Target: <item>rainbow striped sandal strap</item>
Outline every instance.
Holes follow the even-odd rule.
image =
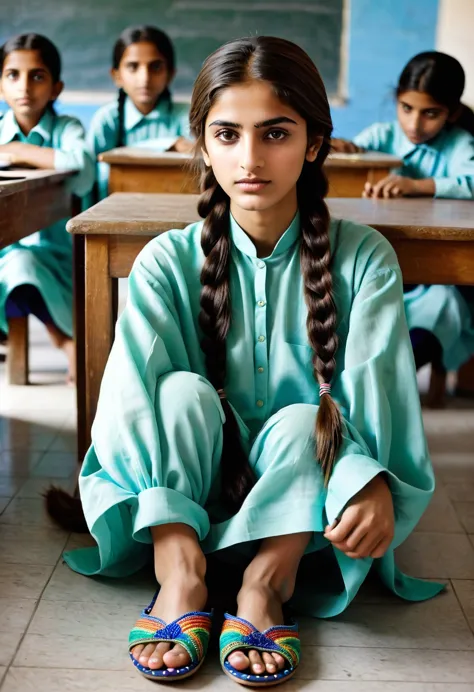
[[[148,608],[144,609],[129,635],[129,649],[132,662],[139,671],[150,678],[184,678],[192,674],[202,663],[207,652],[212,624],[212,613],[193,611],[185,614],[167,625],[162,619],[149,615],[156,599],[156,595]],[[131,649],[140,644],[158,643],[165,642],[179,644],[187,651],[191,659],[190,664],[181,668],[172,669],[164,668],[153,670],[143,666],[132,656]]]
[[[298,626],[294,624],[287,626],[274,626],[262,632],[258,630],[249,622],[236,616],[226,614],[220,638],[220,657],[221,665],[225,673],[241,684],[252,686],[271,686],[292,676],[299,664],[300,658],[300,641],[298,633]],[[237,649],[242,650],[254,649],[264,652],[277,653],[284,657],[287,664],[284,669],[275,674],[267,673],[260,675],[238,671],[228,662],[228,655]]]

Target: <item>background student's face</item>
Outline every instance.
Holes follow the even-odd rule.
[[[448,108],[436,102],[431,96],[424,92],[414,91],[408,91],[399,95],[397,102],[397,112],[399,123],[408,139],[414,144],[419,144],[424,143],[432,139],[442,130],[449,118],[450,113]]]
[[[139,110],[150,111],[155,105],[159,98],[174,76],[169,70],[165,58],[152,42],[138,42],[127,47],[123,55],[118,68],[111,71],[112,76],[117,86],[123,89]]]
[[[1,91],[4,99],[17,116],[21,116],[31,119],[40,119],[50,101],[54,101],[62,91],[62,82],[54,83],[51,73],[43,62],[40,53],[35,50],[19,50],[11,52],[5,59],[1,77]]]
[[[308,150],[306,121],[288,105],[279,100],[268,82],[253,80],[226,89],[221,92],[210,110],[206,122],[203,154],[206,165],[211,166],[217,181],[230,198],[232,203],[247,211],[265,211],[280,203],[291,195],[296,201],[296,184],[301,172],[305,159],[315,161],[320,144]]]

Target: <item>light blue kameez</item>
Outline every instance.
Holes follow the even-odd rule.
[[[423,144],[415,145],[409,141],[398,122],[374,124],[355,137],[354,142],[363,148],[395,155],[403,159],[403,166],[395,173],[416,179],[433,177],[435,184],[435,198],[474,200],[474,137],[463,129],[452,127],[444,128],[435,139]],[[449,370],[456,370],[474,354],[474,303],[466,300],[455,286],[420,286],[405,294],[405,306],[409,328],[422,328],[434,333],[442,346],[444,365]]]
[[[443,587],[404,576],[395,566],[393,549],[408,537],[426,508],[434,491],[434,477],[424,434],[413,359],[403,307],[401,274],[393,249],[377,231],[345,221],[331,223],[334,291],[338,312],[339,347],[332,390],[345,418],[343,444],[327,489],[314,455],[313,429],[319,401],[318,387],[313,377],[299,258],[300,227],[298,214],[268,258],[258,258],[255,246],[245,232],[231,219],[232,250],[230,272],[232,323],[227,342],[227,396],[236,413],[257,482],[235,517],[225,516],[219,503],[219,471],[224,415],[218,395],[207,381],[198,323],[202,252],[200,243],[201,223],[163,234],[151,241],[138,257],[130,276],[128,302],[117,326],[115,342],[105,372],[89,450],[79,480],[86,520],[99,547],[65,553],[67,564],[85,575],[126,576],[141,568],[151,556],[150,526],[180,521],[194,527],[206,553],[242,546],[265,537],[312,530],[311,552],[330,546],[321,533],[341,513],[349,500],[379,472],[387,472],[394,500],[397,527],[393,544],[376,566],[386,584],[398,595],[414,601],[433,596]],[[341,590],[321,596],[313,582],[305,586],[305,611],[325,618],[341,612],[354,597],[372,565],[372,559],[353,560],[334,549],[343,583]]]
[[[7,332],[8,328],[5,315],[5,307],[8,296],[18,286],[29,284],[37,288],[43,298],[56,326],[69,337],[73,334],[72,311],[72,240],[65,228],[67,217],[44,229],[39,231],[0,251],[0,330]],[[69,183],[71,194],[82,196],[90,191],[94,182],[94,164],[85,141],[85,133],[80,122],[75,118],[46,111],[38,124],[25,136],[18,125],[11,109],[0,120],[0,145],[18,141],[55,149],[54,167],[58,170],[75,169],[78,173],[71,178]]]
[[[166,97],[159,100],[155,108],[147,115],[143,115],[136,107],[131,99],[126,97],[124,107],[124,140],[121,146],[147,146],[162,152],[167,151],[176,141],[180,136],[189,137],[189,105],[175,102]],[[88,145],[96,158],[98,154],[117,147],[119,121],[118,112],[118,104],[117,100],[100,108],[93,117],[88,134]],[[97,174],[99,199],[106,198],[108,191],[109,165],[98,162],[97,167]]]

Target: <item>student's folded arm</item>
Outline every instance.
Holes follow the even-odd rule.
[[[350,481],[351,474],[360,479],[365,474],[368,483],[378,473],[384,472],[391,488],[395,511],[395,537],[392,548],[401,543],[411,532],[426,508],[434,490],[434,477],[424,432],[414,361],[405,315],[403,300],[402,277],[392,248],[388,266],[366,275],[352,305],[349,329],[345,346],[344,367],[340,377],[341,395],[339,399],[347,425],[343,434],[351,441],[336,464],[329,484],[326,508],[330,524],[340,513],[350,498],[344,491],[354,486]],[[352,443],[354,454],[350,452]]]
[[[61,147],[55,150],[54,163],[54,167],[59,170],[76,170],[77,172],[71,182],[71,191],[78,196],[84,196],[91,190],[95,179],[95,166],[93,158],[86,143],[84,129],[79,121],[75,119],[70,119],[65,124],[61,136]]]
[[[474,199],[474,138],[469,136],[466,132],[466,136],[460,141],[452,152],[449,158],[449,174],[445,177],[434,177],[435,189],[435,197],[440,198],[445,198],[471,200]]]

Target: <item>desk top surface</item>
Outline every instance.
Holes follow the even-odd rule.
[[[9,170],[4,170],[0,171],[0,198],[40,187],[44,187],[53,184],[55,185],[74,174],[74,171],[41,170],[23,169],[13,169]]]
[[[371,226],[381,231],[389,238],[410,238],[439,240],[474,241],[474,201],[421,199],[371,200],[360,198],[329,198],[327,202],[332,216]],[[183,228],[200,219],[197,210],[198,195],[180,194],[115,193],[69,221],[67,228],[73,234],[152,236],[174,228]]]
[[[169,167],[180,167],[191,162],[194,157],[190,154],[183,154],[175,152],[161,152],[151,149],[130,146],[112,149],[99,155],[99,160],[110,164],[143,166],[156,167],[160,166]],[[394,168],[400,166],[402,162],[398,157],[378,152],[367,152],[354,154],[333,153],[329,155],[325,165],[331,168]]]

